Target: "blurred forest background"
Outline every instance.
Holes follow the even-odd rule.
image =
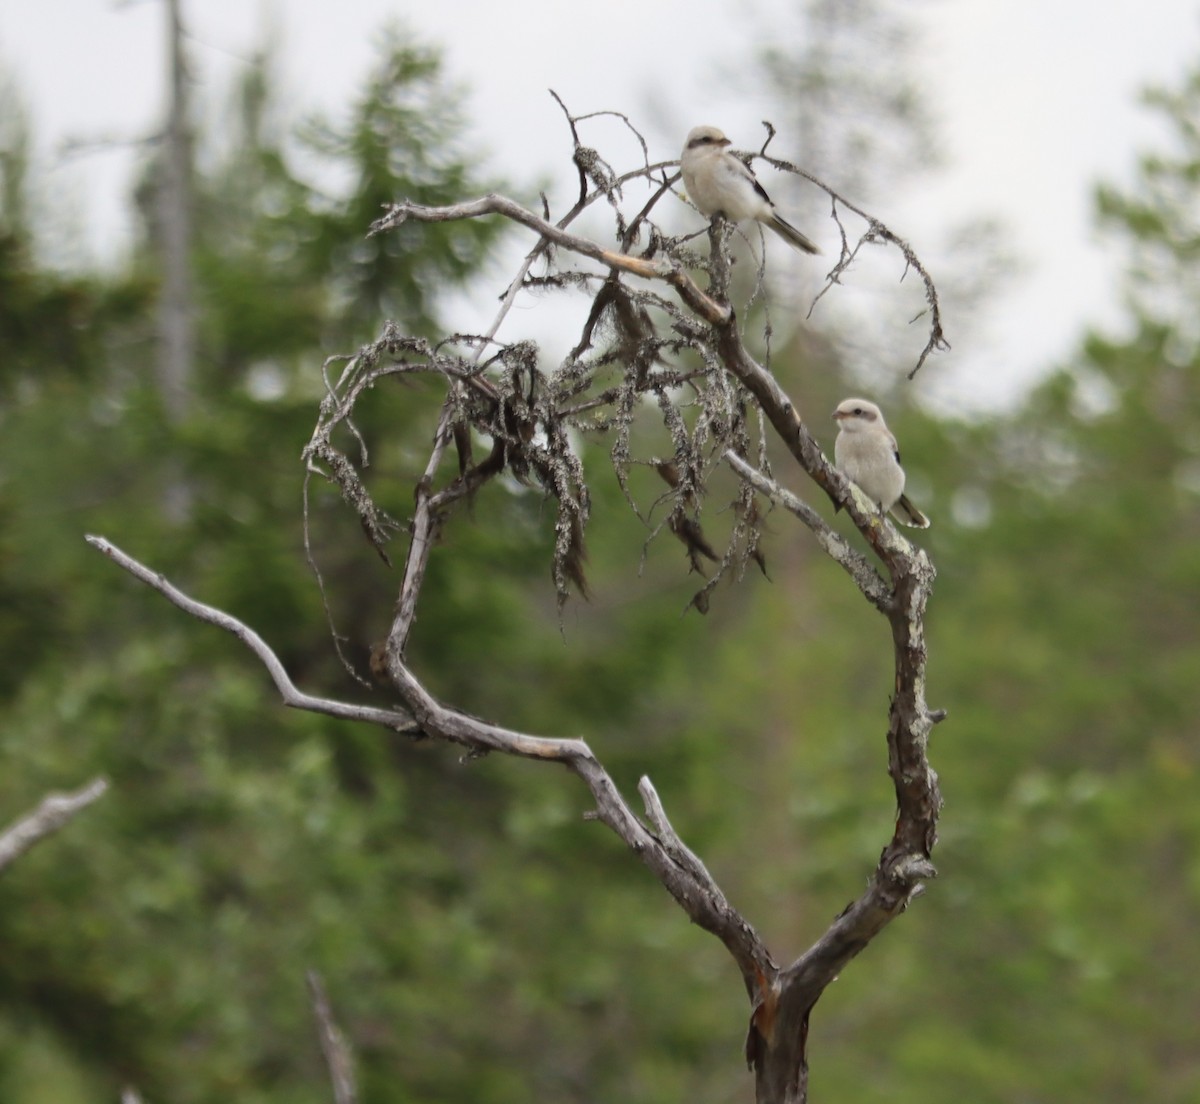
[[[392,197],[449,203],[497,187],[532,202],[539,182],[487,180],[464,152],[460,101],[441,76],[437,50],[392,31],[352,111],[340,122],[292,119],[276,100],[268,51],[223,102],[194,104],[192,291],[198,329],[189,403],[173,418],[159,382],[163,155],[151,150],[138,194],[142,243],[120,266],[64,273],[39,253],[42,221],[56,217],[24,155],[30,135],[14,94],[0,124],[0,821],[17,817],[47,792],[107,775],[110,793],[0,877],[0,1099],[10,1104],[113,1100],[130,1083],[152,1104],[315,1102],[330,1099],[303,978],[320,969],[370,1102],[727,1101],[753,1097],[740,1051],[748,1014],[736,970],[716,941],[693,927],[612,834],[581,819],[588,797],[566,774],[494,757],[464,766],[455,751],[280,708],[263,670],[234,640],[179,613],[84,546],[83,533],[99,532],[263,634],[305,690],[381,703],[338,664],[301,540],[301,450],[314,423],[325,356],[352,352],[394,318],[408,332],[429,333],[497,246],[498,221],[421,227],[367,241],[364,230]],[[817,1006],[810,1039],[813,1099],[879,1102],[1200,1100],[1200,327],[1200,65],[1189,82],[1150,97],[1170,137],[1141,156],[1136,189],[1097,189],[1098,223],[1128,258],[1126,337],[1080,333],[1078,351],[1005,416],[953,422],[921,412],[916,384],[853,374],[849,333],[811,323],[773,351],[772,368],[831,442],[825,411],[851,390],[879,396],[903,445],[914,496],[935,520],[924,540],[940,572],[930,613],[930,705],[950,710],[931,752],[947,801],[931,891],[865,953]],[[892,827],[884,739],[891,668],[884,624],[789,518],[776,514],[766,552],[771,574],[717,590],[709,616],[680,615],[697,584],[677,543],[657,541],[638,572],[646,534],[603,472],[608,444],[592,442],[591,602],[571,604],[560,628],[549,570],[553,515],[534,494],[493,484],[452,525],[433,559],[410,657],[438,694],[470,712],[530,731],[584,736],[628,795],[648,772],[680,832],[783,961],[800,952],[860,889]],[[855,198],[878,212],[891,180],[933,144],[902,72],[849,98],[847,75],[815,48],[800,69],[774,57],[783,124],[856,166]],[[359,665],[388,622],[396,583],[333,494],[312,501],[313,539],[339,627]],[[437,416],[438,390],[419,385],[377,396],[368,425],[378,495],[402,518]],[[988,264],[977,252],[939,282],[949,298]],[[318,161],[341,183],[334,191],[304,174]]]

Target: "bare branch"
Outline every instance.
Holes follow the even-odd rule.
[[[332,1084],[335,1104],[356,1104],[358,1097],[351,1054],[342,1034],[335,1021],[320,975],[316,970],[311,969],[305,974],[317,1027],[318,1037]]]
[[[372,234],[394,229],[410,219],[423,222],[453,221],[499,214],[536,231],[545,239],[598,262],[611,269],[650,279],[663,279],[675,286],[689,306],[708,321],[716,323],[727,320],[731,313],[730,308],[713,300],[696,285],[679,262],[669,258],[656,261],[648,261],[627,254],[606,249],[587,239],[569,233],[533,214],[511,199],[492,193],[479,199],[443,207],[431,207],[405,202],[394,205],[386,215],[372,224]]]
[[[833,207],[832,213],[841,234],[842,247],[838,260],[827,276],[825,285],[815,298],[809,312],[831,287],[840,282],[840,278],[850,267],[864,245],[882,243],[894,245],[905,258],[905,275],[911,269],[921,277],[930,316],[929,335],[915,365],[906,376],[911,381],[932,353],[950,350],[950,345],[943,330],[939,297],[932,278],[909,243],[880,220],[846,198],[814,175],[790,162],[772,157],[761,152],[757,155],[776,169],[803,177],[830,196]],[[836,212],[839,205],[853,212],[867,223],[867,227],[853,247],[849,246],[844,228]],[[762,150],[774,135],[774,128],[767,124],[770,132]]]
[[[434,436],[434,445],[424,473],[416,488],[416,510],[410,529],[410,540],[395,617],[390,634],[392,645],[401,655],[405,651],[409,632],[416,615],[417,600],[437,530],[436,514],[431,499],[433,480],[452,435],[453,396],[448,396],[442,409]]]
[[[730,451],[725,454],[727,463],[756,489],[797,516],[811,530],[822,549],[850,575],[868,600],[882,612],[887,612],[892,605],[891,589],[868,559],[854,549],[810,506],[754,468],[742,458]],[[861,491],[852,485],[850,490],[861,495]],[[870,509],[868,501],[859,508]]]
[[[218,627],[234,635],[256,655],[267,669],[285,705],[294,708],[382,726],[403,735],[420,736],[422,732],[409,715],[400,712],[350,704],[304,694],[295,687],[279,659],[258,634],[233,616],[190,598],[159,574],[153,571],[100,536],[90,535],[85,538],[87,542],[140,581],[153,588],[186,613],[200,620]]]
[[[697,925],[718,936],[725,944],[747,979],[774,967],[766,948],[748,923],[728,903],[708,874],[698,860],[681,862],[669,847],[649,832],[631,810],[585,741],[531,736],[496,726],[443,706],[434,699],[411,672],[389,649],[389,674],[425,733],[465,746],[475,752],[497,751],[521,757],[563,763],[584,781],[597,803],[593,816],[611,828],[651,870]]]
[[[669,821],[658,794],[648,776],[642,776],[638,788],[643,800],[647,816],[654,828],[664,848],[676,863],[683,869],[721,905],[729,908],[724,896],[704,864],[683,842]]]
[[[234,634],[265,664],[287,706],[374,724],[407,734],[429,736],[461,745],[473,754],[495,752],[564,765],[584,781],[597,803],[593,816],[611,828],[658,878],[695,923],[720,938],[742,970],[748,989],[757,977],[776,970],[768,952],[751,926],[731,907],[709,877],[701,878],[691,863],[681,863],[637,818],[620,794],[612,780],[583,740],[533,736],[493,725],[439,704],[391,648],[387,650],[388,673],[413,717],[319,698],[301,693],[293,685],[275,655],[256,633],[228,614],[189,598],[162,577],[100,537],[88,536],[88,543],[190,615]]]
[[[57,831],[106,792],[109,783],[100,776],[81,789],[70,793],[51,793],[42,800],[34,811],[11,825],[0,833],[0,871],[2,871],[40,840]]]

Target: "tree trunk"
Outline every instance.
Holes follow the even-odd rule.
[[[160,241],[163,277],[159,318],[160,352],[158,363],[158,390],[169,422],[176,425],[186,414],[191,390],[194,353],[193,295],[190,268],[191,228],[191,161],[187,114],[187,91],[183,51],[180,0],[167,0],[170,91],[159,192]]]

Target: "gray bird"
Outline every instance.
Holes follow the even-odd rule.
[[[733,222],[754,219],[771,229],[796,248],[812,254],[820,253],[819,248],[801,232],[780,216],[771,200],[751,170],[737,157],[727,150],[731,143],[721,130],[712,126],[698,126],[689,131],[681,157],[681,172],[688,196],[698,209],[709,218],[719,213]]]
[[[839,403],[832,416],[840,425],[834,448],[835,465],[874,501],[882,512],[890,512],[895,519],[910,527],[928,528],[931,522],[903,493],[906,480],[896,440],[886,425],[879,407],[862,398],[848,398]]]

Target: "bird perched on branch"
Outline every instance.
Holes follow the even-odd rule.
[[[796,248],[812,254],[821,252],[816,245],[781,216],[752,171],[738,157],[727,151],[731,141],[715,126],[697,126],[688,133],[681,157],[681,171],[688,197],[702,213],[710,218],[719,213],[734,222],[752,218],[767,226]]]
[[[862,398],[848,398],[839,403],[832,416],[840,425],[834,448],[835,465],[875,502],[882,512],[890,512],[895,519],[911,527],[928,528],[930,520],[903,494],[906,478],[895,437],[889,430],[878,406]]]

